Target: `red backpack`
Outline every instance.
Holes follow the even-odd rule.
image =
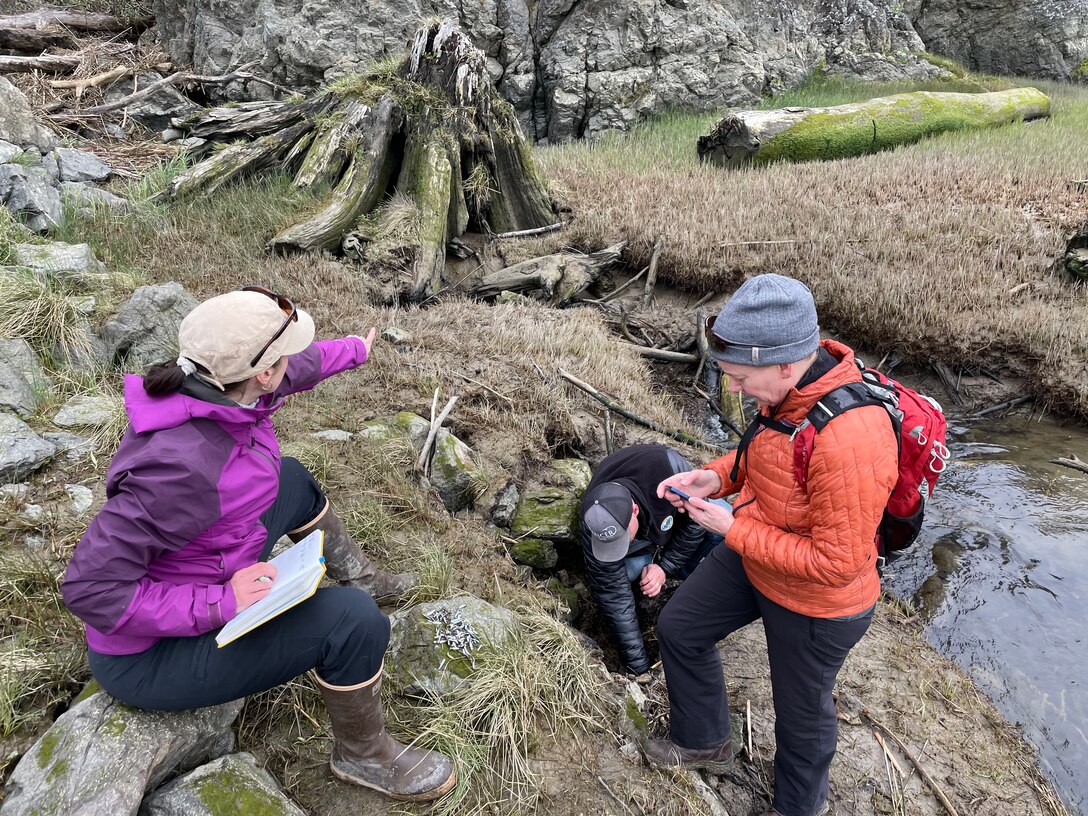
[[[897,436],[898,450],[898,477],[883,514],[877,533],[878,564],[893,560],[914,543],[922,527],[925,505],[950,457],[946,442],[947,425],[941,406],[933,399],[905,386],[856,360],[863,381],[843,385],[831,391],[816,403],[799,426],[793,426],[760,415],[741,441],[736,460],[733,480],[742,454],[758,425],[789,434],[794,441],[794,472],[800,487],[807,489],[808,469],[817,435],[833,418],[851,409],[868,405],[882,405],[887,411]]]

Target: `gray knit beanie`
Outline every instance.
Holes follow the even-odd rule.
[[[805,284],[788,277],[773,273],[756,276],[745,282],[728,301],[713,323],[712,332],[722,343],[711,343],[710,354],[716,360],[742,365],[757,366],[792,363],[806,358],[817,350],[820,334],[813,297]]]

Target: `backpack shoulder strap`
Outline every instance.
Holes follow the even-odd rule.
[[[831,420],[849,410],[869,405],[878,405],[887,408],[887,404],[864,382],[852,382],[835,388],[819,400],[810,410],[807,415],[807,421],[794,436],[795,443],[793,461],[795,476],[799,485],[807,490],[808,469],[816,436]]]

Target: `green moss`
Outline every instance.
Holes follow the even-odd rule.
[[[287,810],[283,800],[254,785],[254,781],[245,774],[233,768],[225,767],[195,783],[196,795],[207,808],[209,813],[215,816],[286,816]]]
[[[115,709],[99,729],[99,733],[103,734],[110,737],[118,737],[124,734],[127,728],[127,723],[125,713]]]
[[[103,690],[98,681],[92,678],[72,702],[73,707],[77,705],[97,693]]]
[[[628,696],[626,702],[626,714],[629,720],[640,733],[646,733],[649,729],[649,724],[647,719],[631,696]]]
[[[812,114],[780,133],[753,157],[758,164],[784,159],[794,161],[856,157],[910,143],[934,134],[962,129],[999,126],[1016,120],[1019,112],[1026,108],[1042,109],[1049,116],[1049,99],[1035,88],[1022,88],[1001,93],[1003,97],[994,105],[994,94],[941,94],[926,92],[910,93],[875,99],[846,109],[831,108]]]
[[[519,537],[530,536],[574,540],[578,527],[577,512],[581,497],[564,488],[544,487],[530,490],[523,494],[513,519],[511,529],[514,535]]]
[[[1082,81],[1088,81],[1088,59],[1085,59],[1074,68],[1072,72],[1073,78]]]
[[[61,738],[61,728],[55,725],[43,735],[40,741],[37,756],[38,768],[43,769],[49,765],[53,758],[57,746]]]
[[[538,569],[552,569],[558,564],[558,555],[554,544],[548,540],[536,538],[525,538],[508,545],[509,552],[515,562]]]
[[[914,56],[926,61],[935,66],[943,69],[947,71],[957,78],[965,78],[969,73],[965,66],[953,59],[939,55],[933,54],[926,52],[918,52]]]
[[[47,779],[50,781],[54,781],[64,777],[68,772],[70,768],[70,762],[66,759],[60,759],[52,766],[47,775]]]

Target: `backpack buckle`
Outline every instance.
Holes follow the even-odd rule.
[[[806,428],[810,424],[807,417],[802,423],[794,427],[792,432],[789,437],[789,441],[792,443],[800,432]]]

